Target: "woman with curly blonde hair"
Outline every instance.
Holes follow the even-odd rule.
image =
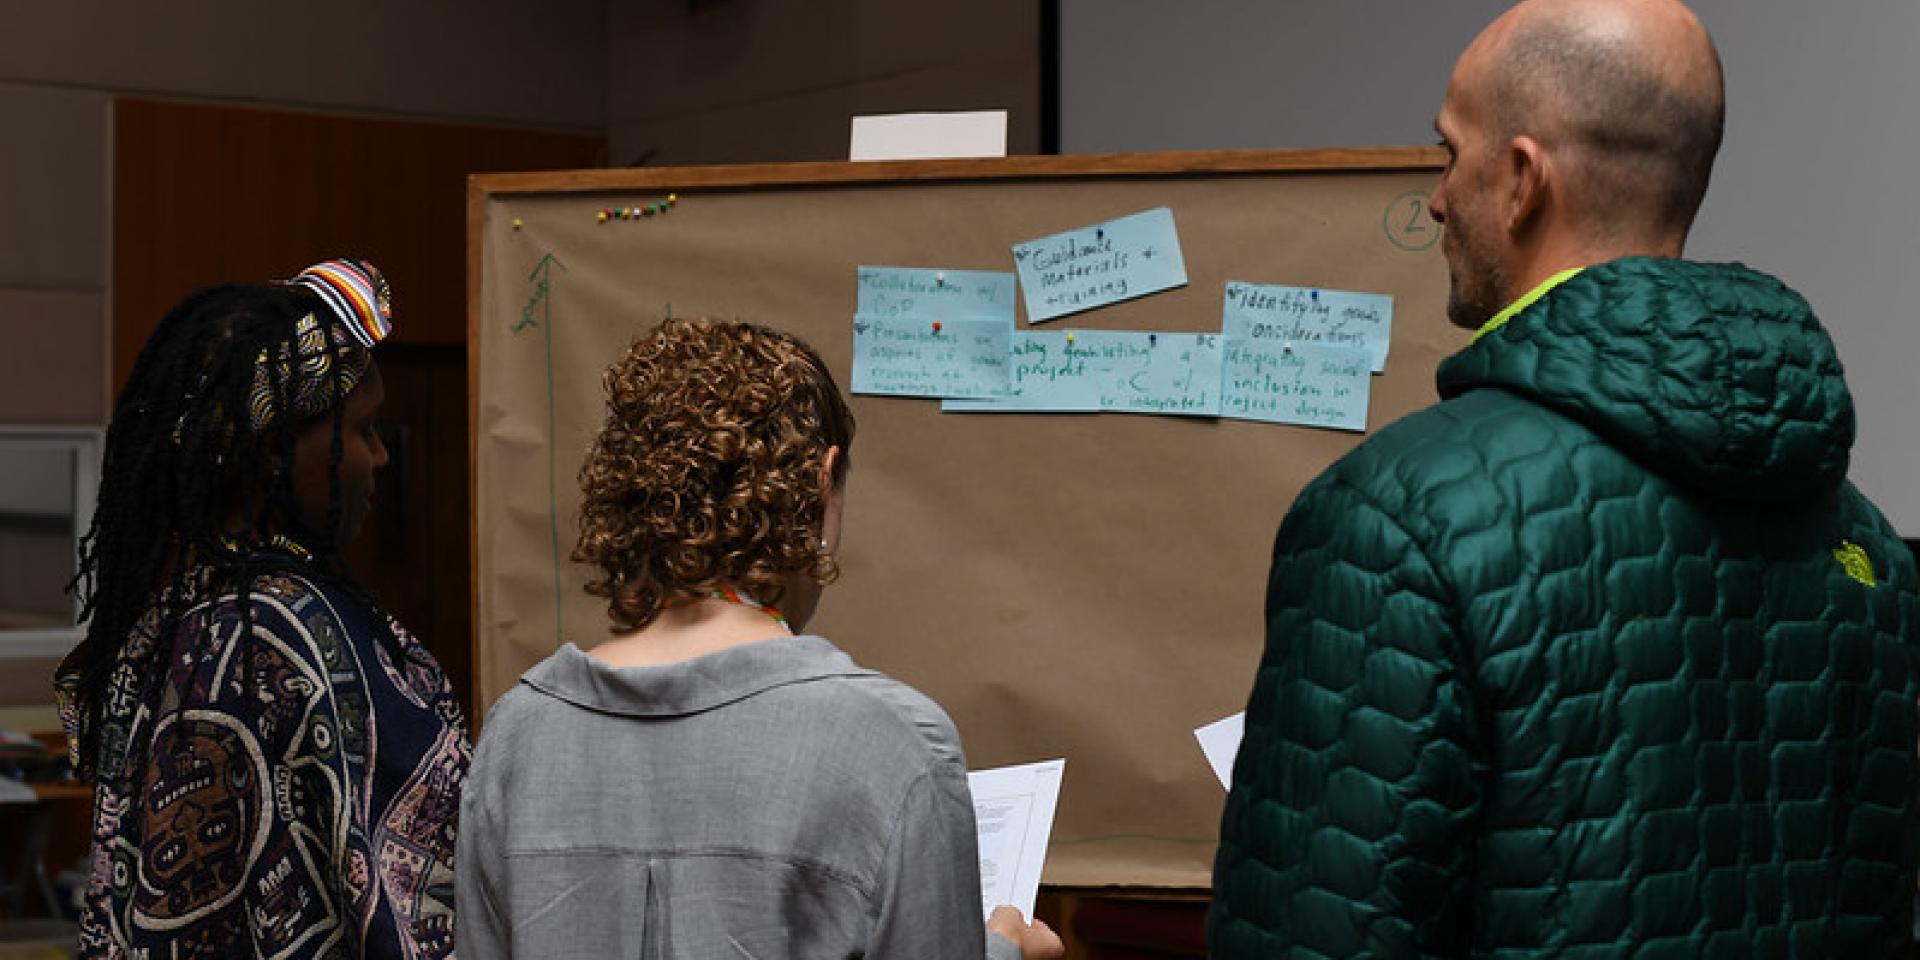
[[[464,960],[497,957],[979,958],[1058,957],[1064,950],[1052,931],[1003,905],[983,931],[974,820],[958,735],[942,709],[910,687],[857,665],[823,638],[802,634],[835,567],[854,419],[821,357],[789,334],[740,322],[668,319],[607,370],[608,416],[579,474],[584,494],[575,560],[596,568],[587,591],[606,600],[613,635],[587,652],[569,643],[528,673],[491,710],[463,802],[458,855],[459,949]]]

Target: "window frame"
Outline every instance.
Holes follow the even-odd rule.
[[[18,425],[0,424],[0,458],[15,450],[65,450],[73,453],[73,572],[78,572],[80,542],[90,528],[97,501],[104,443],[104,429],[93,427]],[[76,623],[65,628],[36,628],[0,629],[0,663],[64,657],[84,638],[85,630]],[[77,620],[81,607],[79,596],[70,599],[73,616]]]

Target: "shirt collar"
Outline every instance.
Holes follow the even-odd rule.
[[[654,666],[615,668],[568,643],[522,676],[521,682],[552,697],[598,712],[635,716],[675,716],[712,709],[774,687],[830,677],[870,674],[820,636],[805,635],[777,638],[740,645],[678,663]]]
[[[1502,326],[1518,314],[1538,301],[1554,288],[1581,272],[1585,267],[1574,267],[1562,271],[1553,275],[1497,313],[1473,334],[1470,343],[1477,343],[1479,339]]]

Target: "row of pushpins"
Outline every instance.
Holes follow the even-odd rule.
[[[627,220],[664,214],[677,203],[677,194],[669,193],[665,201],[650,203],[636,207],[606,207],[596,212],[596,222],[604,223],[610,220]]]

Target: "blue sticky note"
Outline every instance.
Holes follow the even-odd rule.
[[[1371,381],[1370,355],[1365,348],[1318,343],[1228,338],[1226,347],[1224,417],[1365,432]]]
[[[1015,331],[1012,336],[1009,374],[1010,390],[1006,397],[986,400],[949,399],[942,402],[943,412],[1100,412],[1100,384],[1083,357],[1069,357],[1067,331]]]
[[[943,320],[997,319],[1009,324],[1015,320],[1015,274],[1004,272],[875,266],[858,267],[856,315],[878,318],[911,316]]]
[[[1369,352],[1371,373],[1384,371],[1390,344],[1393,308],[1392,295],[1254,283],[1227,282],[1223,318],[1223,332],[1231,339],[1336,345],[1362,347]]]
[[[853,371],[850,385],[853,393],[927,397],[993,397],[1005,395],[1009,389],[1008,366],[1012,328],[1006,321],[990,319],[931,320],[917,317],[854,317]]]
[[[1078,330],[1065,350],[1068,358],[1083,361],[1099,384],[1102,411],[1216,416],[1220,413],[1223,360],[1223,338],[1217,334]]]
[[[1013,253],[1029,321],[1036,323],[1185,285],[1187,277],[1171,210],[1163,207],[1013,246]]]

